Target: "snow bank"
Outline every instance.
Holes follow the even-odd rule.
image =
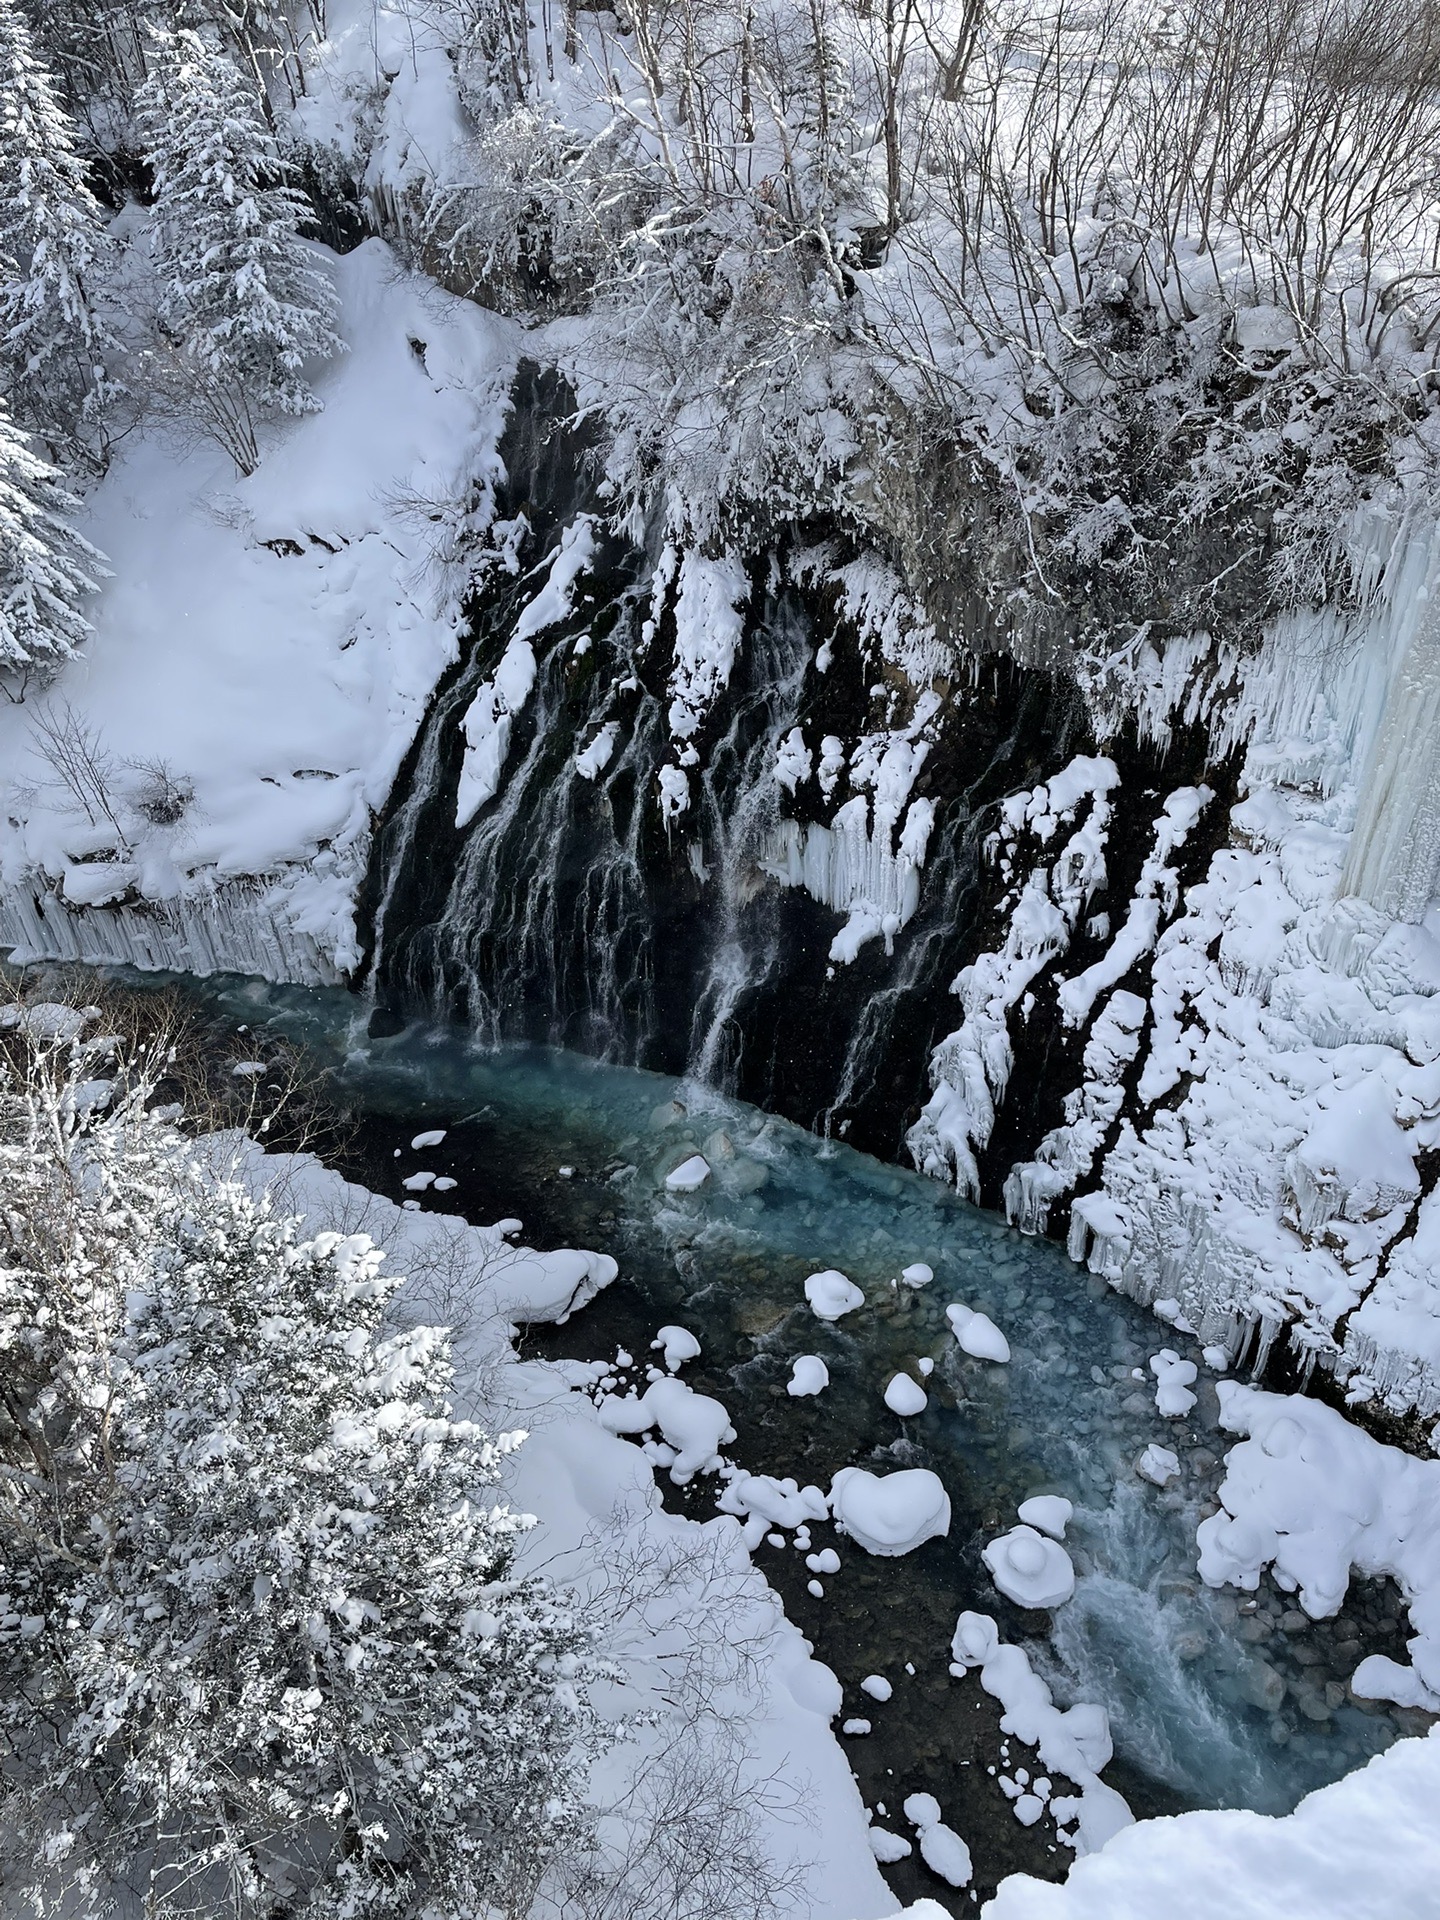
[[[1007,1878],[983,1910],[985,1920],[1177,1920],[1273,1920],[1278,1914],[1311,1920],[1414,1920],[1434,1911],[1440,1876],[1440,1736],[1400,1741],[1365,1767],[1304,1799],[1292,1814],[1278,1819],[1244,1811],[1202,1811],[1139,1823],[1118,1834],[1097,1855],[1077,1861],[1064,1885],[1051,1885],[1021,1874]],[[920,1907],[909,1909],[912,1920],[920,1920]]]
[[[520,337],[517,328],[402,271],[386,246],[373,239],[326,264],[336,279],[347,351],[315,376],[323,413],[264,427],[259,471],[241,479],[220,450],[144,427],[117,443],[109,472],[87,496],[80,530],[108,555],[113,576],[87,610],[96,631],[49,695],[52,712],[69,707],[98,737],[121,830],[98,828],[36,753],[31,704],[0,703],[0,786],[30,789],[24,803],[0,790],[0,940],[42,954],[205,972],[225,968],[308,982],[332,982],[357,958],[352,913],[372,813],[381,809],[441,671],[456,655],[464,582],[430,566],[437,525],[469,489],[482,522],[498,472],[496,454]],[[140,761],[164,762],[194,795],[174,824],[150,821],[131,804]]]
[[[1200,1576],[1211,1586],[1230,1584],[1253,1591],[1267,1566],[1313,1619],[1337,1613],[1354,1569],[1368,1576],[1393,1575],[1406,1597],[1415,1634],[1408,1644],[1411,1667],[1375,1655],[1361,1663],[1352,1683],[1358,1693],[1440,1711],[1440,1460],[1423,1461],[1371,1438],[1333,1409],[1307,1398],[1268,1394],[1229,1380],[1218,1383],[1223,1425],[1249,1437],[1230,1451],[1220,1495],[1223,1510],[1201,1523],[1197,1531]]]
[[[877,1920],[894,1907],[869,1847],[866,1811],[830,1724],[841,1707],[841,1686],[786,1618],[761,1575],[751,1567],[731,1520],[703,1526],[663,1510],[650,1464],[637,1447],[604,1431],[587,1394],[568,1390],[565,1366],[516,1361],[509,1335],[515,1320],[551,1317],[565,1308],[564,1282],[579,1273],[607,1274],[607,1257],[576,1250],[545,1252],[507,1245],[506,1222],[480,1229],[444,1213],[410,1213],[348,1184],[307,1157],[267,1157],[252,1149],[249,1173],[259,1184],[280,1176],[282,1200],[309,1214],[315,1225],[362,1226],[389,1250],[389,1264],[413,1276],[395,1300],[408,1312],[434,1313],[426,1292],[433,1272],[456,1336],[457,1396],[461,1413],[529,1431],[528,1441],[507,1462],[507,1498],[539,1522],[521,1541],[519,1571],[538,1570],[607,1598],[607,1580],[619,1578],[612,1595],[626,1617],[615,1622],[624,1680],[608,1710],[632,1717],[633,1735],[596,1769],[596,1792],[622,1797],[634,1770],[648,1766],[685,1728],[668,1709],[677,1670],[697,1642],[743,1648],[729,1679],[721,1672],[711,1710],[745,1731],[736,1778],[753,1786],[757,1841],[780,1863],[799,1857],[799,1920]],[[777,1780],[806,1782],[806,1831],[797,1849],[793,1810],[775,1790]],[[625,1595],[629,1569],[654,1568],[655,1592]],[[643,1721],[658,1712],[653,1732]]]

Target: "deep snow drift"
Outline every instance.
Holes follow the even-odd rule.
[[[338,287],[346,352],[316,378],[324,412],[264,429],[259,471],[243,480],[217,447],[184,443],[156,425],[129,437],[86,502],[83,532],[108,554],[112,575],[89,612],[96,632],[44,697],[0,704],[0,942],[61,957],[114,958],[202,973],[219,968],[329,981],[357,958],[354,895],[365,866],[371,817],[383,804],[442,670],[456,657],[467,571],[446,548],[486,526],[519,334],[511,324],[402,270],[385,244],[372,239],[344,257],[324,256]],[[108,787],[112,816],[85,807],[52,768],[33,727],[36,706],[87,732]],[[132,804],[146,764],[159,762],[193,795],[174,822],[154,823]]]

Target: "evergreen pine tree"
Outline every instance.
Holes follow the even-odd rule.
[[[101,358],[109,340],[92,304],[92,288],[105,240],[100,209],[87,184],[74,130],[15,0],[0,0],[0,355],[13,408],[21,423],[56,444],[78,435],[92,443],[108,384]]]
[[[234,1920],[298,1910],[318,1920],[413,1920],[414,1914],[525,1914],[549,1855],[583,1831],[590,1631],[547,1582],[512,1569],[515,1535],[530,1523],[484,1493],[514,1444],[450,1416],[450,1338],[441,1328],[386,1326],[385,1307],[396,1287],[366,1236],[325,1233],[307,1241],[236,1183],[192,1159],[189,1144],[150,1110],[165,1056],[119,1058],[97,1100],[93,1051],[52,1006],[0,1037],[0,1600],[0,1848],[26,1857],[36,1911],[106,1912],[126,1884],[149,1915]]]
[[[137,98],[140,127],[155,183],[153,246],[161,327],[203,378],[212,428],[247,472],[254,466],[253,430],[246,436],[251,407],[303,415],[320,405],[304,377],[305,363],[338,352],[335,293],[313,251],[299,237],[309,213],[303,197],[287,183],[285,166],[254,87],[227,56],[189,29],[157,37],[153,72]]]
[[[79,504],[64,488],[58,471],[31,449],[0,401],[0,674],[55,664],[71,655],[90,630],[79,608],[84,598],[96,590],[96,575],[103,572],[103,557],[73,529],[68,520]]]

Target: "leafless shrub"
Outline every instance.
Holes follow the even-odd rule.
[[[119,849],[128,853],[131,843],[120,818],[117,785],[120,770],[98,731],[89,725],[68,702],[50,703],[34,711],[31,723],[33,753],[84,814],[92,826],[108,825],[115,833]]]
[[[145,821],[154,826],[175,826],[187,815],[194,801],[194,785],[188,775],[178,772],[167,759],[157,757],[130,760],[127,765],[135,777],[130,788],[130,803]]]

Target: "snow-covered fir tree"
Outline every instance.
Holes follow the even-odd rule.
[[[100,410],[111,386],[103,361],[109,337],[94,307],[94,286],[105,242],[102,212],[87,184],[74,130],[15,0],[0,0],[0,358],[12,406],[21,423],[58,445],[79,436],[94,452],[101,444]]]
[[[76,532],[70,521],[79,504],[65,488],[58,470],[33,450],[0,401],[0,675],[7,676],[53,666],[72,654],[91,629],[80,608],[105,571],[103,556]]]
[[[252,409],[304,415],[320,405],[305,377],[306,363],[340,351],[334,290],[315,254],[300,236],[309,216],[305,199],[287,182],[285,166],[254,86],[225,54],[190,29],[155,36],[153,71],[137,97],[138,120],[155,187],[153,242],[160,327],[199,376],[209,424],[246,472],[256,464]]]
[[[514,1537],[530,1523],[488,1493],[518,1435],[495,1438],[450,1414],[451,1352],[444,1330],[386,1327],[385,1306],[398,1284],[364,1235],[300,1234],[239,1184],[196,1162],[186,1141],[149,1111],[154,1085],[143,1060],[98,1061],[73,1030],[81,1017],[52,1008],[0,1021],[0,1700],[0,1825],[42,1911],[97,1912],[127,1883],[149,1913],[241,1916],[292,1909],[349,1920],[430,1913],[524,1915],[552,1851],[584,1828],[581,1794],[594,1726],[585,1695],[591,1634],[561,1593],[512,1569]]]

